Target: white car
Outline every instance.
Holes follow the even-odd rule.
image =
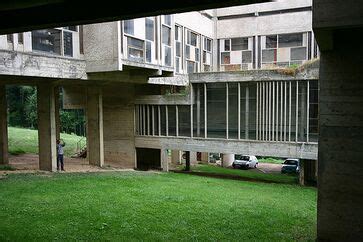
[[[257,158],[255,156],[247,155],[242,155],[236,154],[235,157],[235,159],[232,165],[234,169],[235,168],[257,168],[258,162]]]

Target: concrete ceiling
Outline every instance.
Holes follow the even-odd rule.
[[[265,0],[151,0],[153,1],[137,0],[128,1],[122,0],[104,0],[100,1],[90,0],[86,1],[78,0],[0,0],[0,34],[19,32],[35,29],[73,25],[108,21],[147,16],[207,9],[247,4],[269,2]]]

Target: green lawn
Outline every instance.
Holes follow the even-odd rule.
[[[9,153],[14,154],[29,153],[34,154],[38,154],[38,131],[29,129],[9,127],[8,129],[9,143]],[[76,144],[81,138],[80,136],[72,135],[61,133],[61,138],[65,141],[66,145],[64,149],[65,155],[69,156],[74,154],[76,149]]]
[[[204,172],[214,174],[218,174],[231,175],[238,176],[243,178],[254,179],[264,181],[268,181],[280,183],[295,184],[299,181],[298,180],[297,176],[285,174],[270,174],[258,172],[256,169],[243,170],[239,169],[226,168],[213,165],[197,164],[199,165],[191,166],[191,170],[197,172]]]
[[[0,241],[47,241],[52,240],[123,241],[238,241],[243,240],[266,241],[277,241],[314,240],[316,236],[316,189],[294,185],[258,183],[209,178],[172,173],[121,172],[113,173],[63,174],[38,175],[34,174],[12,174],[0,180]]]

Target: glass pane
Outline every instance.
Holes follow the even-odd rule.
[[[147,40],[154,41],[154,20],[147,18],[145,20],[145,37]]]
[[[249,49],[248,48],[248,38],[233,38],[232,40],[231,38],[232,47],[232,51],[245,50]]]
[[[291,61],[298,60],[306,60],[306,47],[301,47],[297,48],[291,48],[291,50],[290,57]]]
[[[162,27],[162,43],[169,46],[171,45],[171,29],[169,27],[163,26]]]
[[[160,113],[161,129],[161,134],[162,136],[166,136],[166,106],[160,106]]]
[[[200,61],[199,48],[195,48],[195,61],[198,62]]]
[[[262,50],[262,62],[276,62],[277,58],[277,54],[276,49],[269,49],[267,50]]]
[[[190,46],[186,45],[185,48],[185,55],[187,59],[190,59]]]
[[[229,114],[228,121],[228,133],[229,139],[237,139],[238,137],[238,84],[236,83],[229,83],[228,87],[229,91],[228,102],[228,116]]]
[[[190,106],[185,105],[181,106],[178,106],[178,112],[179,124],[178,122],[179,130],[179,136],[183,136],[190,137],[191,132],[190,129]]]
[[[166,46],[164,48],[164,56],[165,54],[164,58],[165,56],[164,62],[165,60],[165,65],[170,66],[171,66],[171,61],[172,57],[171,52],[171,48]]]
[[[168,126],[169,136],[176,136],[176,109],[175,105],[171,105],[169,106],[168,107]]]
[[[242,63],[252,63],[252,51],[243,51],[242,54]]]
[[[72,57],[73,55],[73,46],[72,33],[70,32],[64,31],[63,35],[64,49],[64,54],[65,56],[69,56]]]
[[[297,33],[299,34],[287,34],[279,35],[278,38],[279,48],[288,47],[304,46],[303,45],[303,34],[301,33]]]
[[[181,43],[177,41],[176,44],[176,55],[177,57],[181,57]]]
[[[208,83],[207,86],[207,126],[208,138],[226,138],[226,83]]]
[[[147,62],[151,62],[152,61],[151,42],[147,41],[146,42],[146,60]]]
[[[204,137],[204,88],[204,84],[193,84],[193,132],[193,136],[196,137]]]
[[[180,71],[180,58],[176,57],[175,59],[175,63],[176,71],[178,74]]]
[[[61,54],[61,44],[60,46],[61,40],[61,32],[60,30],[52,29],[47,29],[43,30],[40,30],[32,31],[32,46],[33,50],[43,51],[56,54]]]
[[[221,53],[221,64],[230,64],[230,53],[228,52],[225,52]]]
[[[194,33],[190,31],[189,32],[188,30],[187,35],[188,33],[187,38],[188,36],[187,40],[187,44],[189,44],[193,46],[197,46],[197,38],[198,38],[197,34]]]
[[[170,26],[171,26],[171,15],[164,15],[164,23]]]
[[[230,41],[231,40],[228,39],[224,40],[225,47],[224,50],[226,51],[230,51]]]
[[[193,73],[195,70],[194,71],[195,63],[191,61],[187,61],[187,73]]]
[[[127,34],[134,35],[134,20],[125,20],[124,23],[124,32]]]
[[[266,48],[277,48],[277,35],[269,35],[271,36],[266,36]]]

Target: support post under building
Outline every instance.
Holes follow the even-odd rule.
[[[55,114],[56,110],[55,103],[55,92],[54,87],[50,84],[40,84],[37,88],[37,98],[38,120],[38,128],[39,150],[39,169],[49,171],[55,171],[56,167],[56,127]]]
[[[88,87],[87,92],[87,150],[88,154],[89,164],[98,166],[102,167],[104,163],[104,150],[103,127],[103,111],[102,92],[101,88],[97,87]]]
[[[7,121],[7,110],[6,93],[6,89],[5,85],[0,85],[0,164],[8,164],[8,140]]]

